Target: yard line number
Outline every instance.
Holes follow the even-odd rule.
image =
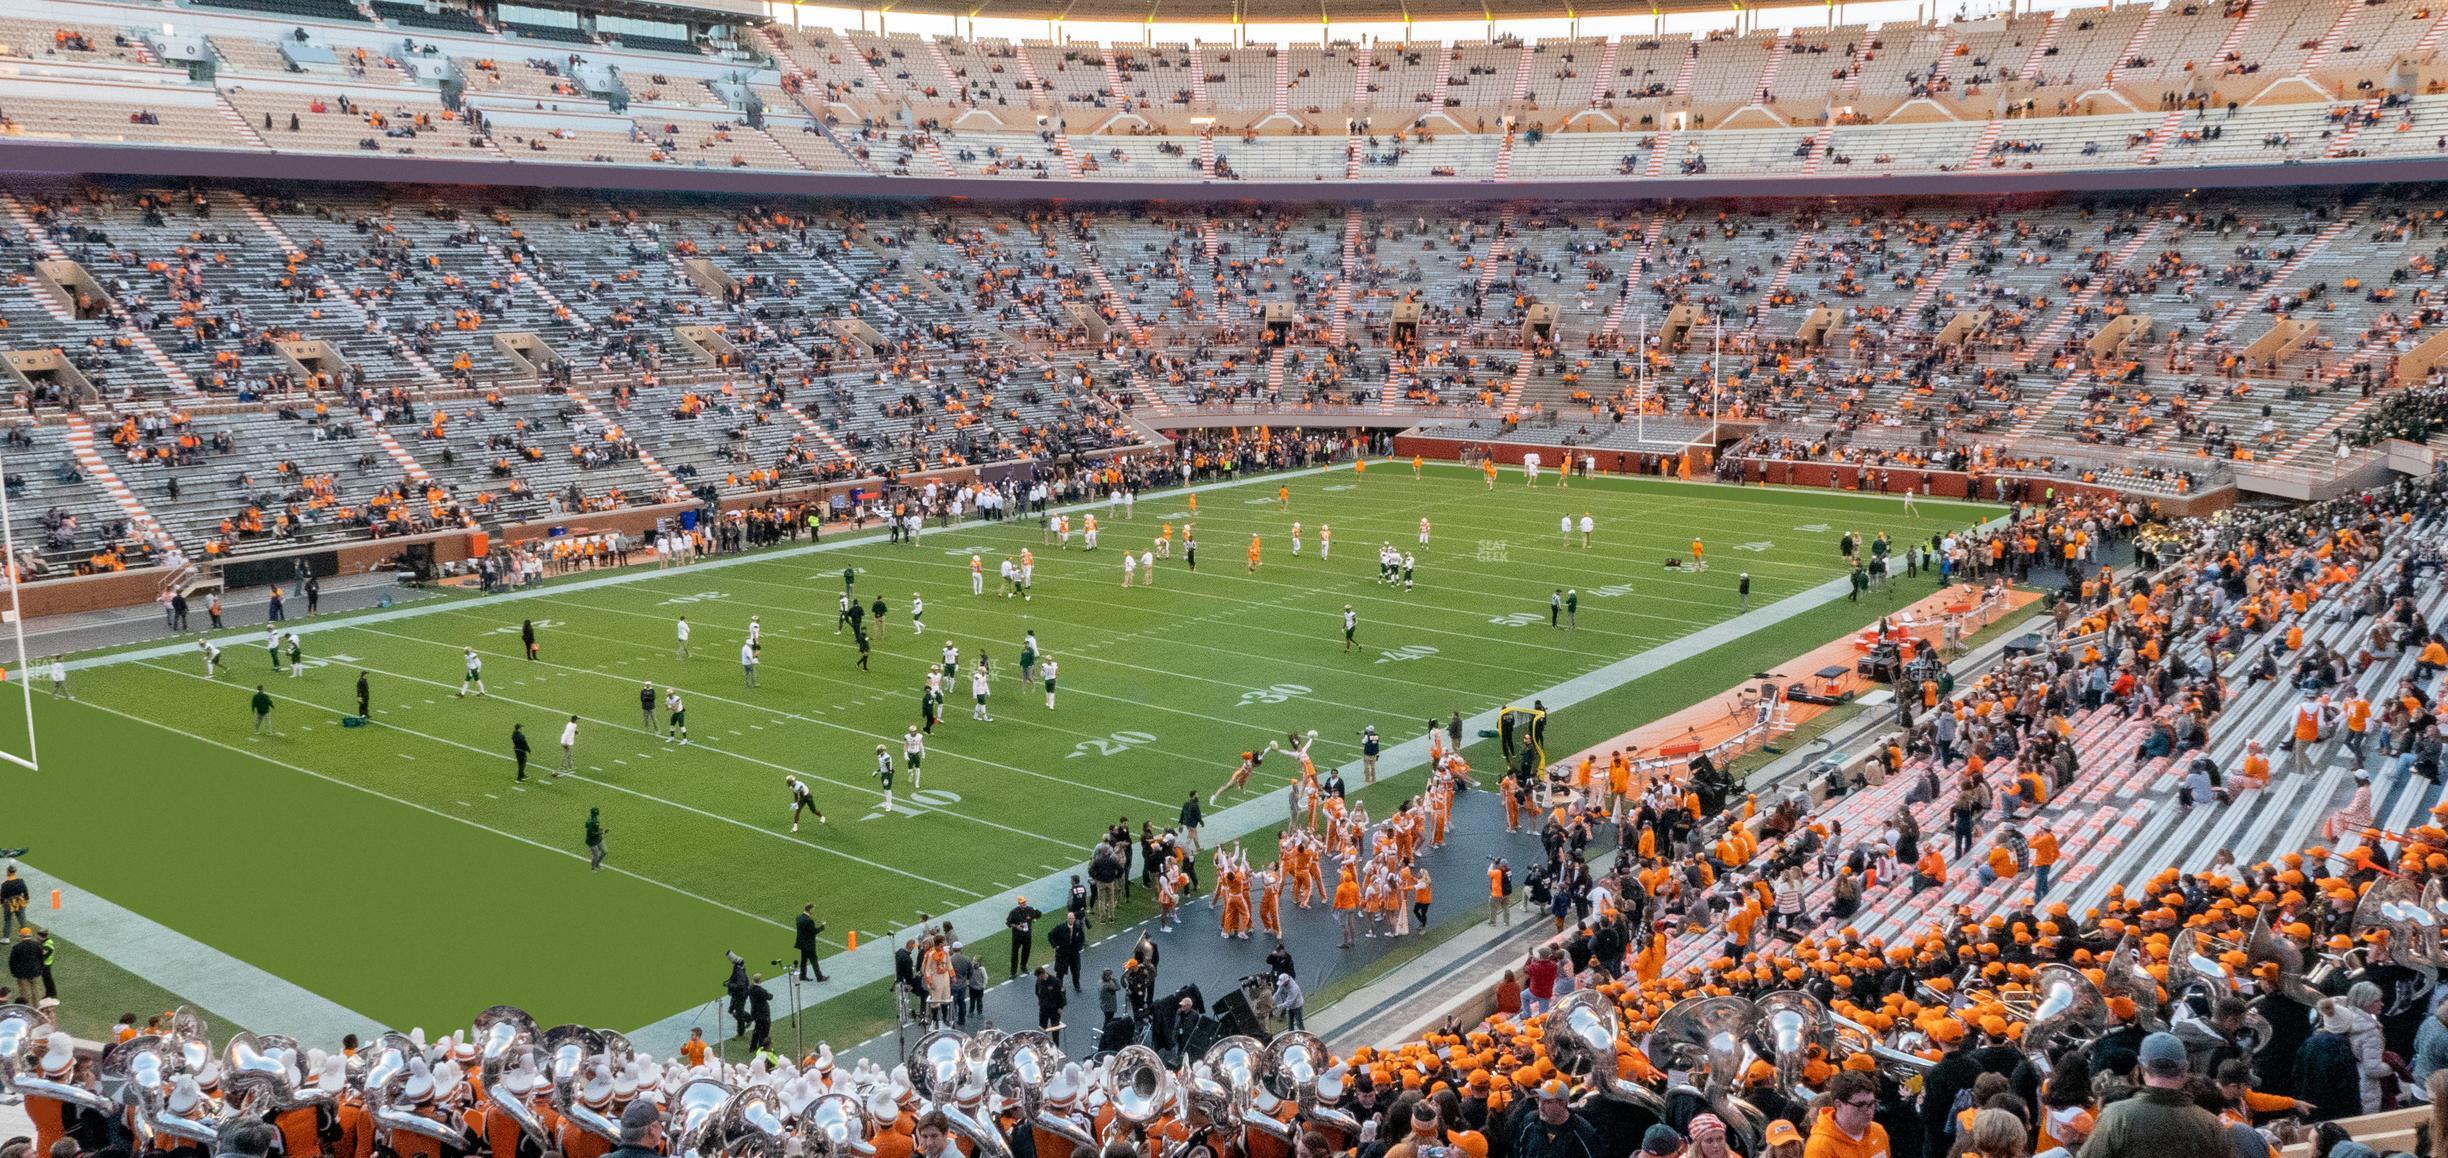
[[[1306,686],[1294,684],[1275,684],[1268,687],[1248,690],[1242,694],[1237,706],[1246,707],[1255,704],[1279,704],[1295,698],[1308,697],[1313,690]]]
[[[1136,731],[1116,731],[1105,737],[1095,737],[1078,742],[1066,758],[1076,758],[1088,755],[1108,757],[1128,752],[1135,748],[1155,743],[1157,738],[1152,734]]]

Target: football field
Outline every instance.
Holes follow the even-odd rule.
[[[1557,715],[1550,751],[1596,742],[1862,624],[1929,587],[1854,605],[1838,595],[1715,649],[1704,680],[1676,642],[1737,615],[1735,572],[1750,572],[1754,612],[1842,576],[1836,538],[1847,529],[1908,542],[2000,513],[1992,507],[1924,500],[1913,518],[1888,498],[1608,478],[1526,489],[1511,471],[1491,494],[1473,470],[1382,465],[1227,483],[1142,497],[1130,521],[1097,505],[1103,549],[1047,545],[1037,521],[931,528],[913,545],[846,533],[675,569],[579,573],[512,596],[463,594],[298,624],[308,667],[295,679],[267,658],[260,626],[217,633],[227,670],[211,679],[190,638],[94,658],[70,676],[75,702],[37,697],[44,771],[17,777],[3,844],[32,844],[34,867],[344,1007],[397,1025],[456,1026],[494,1002],[519,1003],[546,1023],[642,1026],[706,1000],[732,947],[757,964],[787,953],[791,917],[813,901],[834,955],[854,929],[865,942],[1077,865],[1115,817],[1170,823],[1188,792],[1214,792],[1246,749],[1315,728],[1320,766],[1355,759],[1363,725],[1406,741],[1431,717],[1487,711],[1654,648],[1679,663]],[[919,787],[899,782],[900,810],[882,813],[873,753],[919,719],[920,688],[948,642],[962,655]],[[835,614],[846,565],[864,602],[882,595],[891,609],[866,672]],[[685,698],[691,744],[640,727],[640,684]],[[1123,587],[1122,547],[1143,548],[1168,521],[1177,544],[1150,584]],[[1058,708],[1016,676],[1027,631],[1061,668]],[[1386,540],[1418,555],[1415,591],[1377,582],[1377,546]],[[1032,598],[1004,598],[993,572],[1025,546],[1037,554]],[[804,778],[831,822],[790,832],[786,773]],[[967,674],[982,651],[993,657],[992,723],[972,721]],[[608,829],[608,869],[590,874],[580,832],[592,806]],[[758,687],[746,687],[738,655],[751,614],[763,622]],[[1578,627],[1550,628],[1549,596],[1558,587],[1578,591]],[[536,752],[524,786],[512,780],[511,728],[522,724]],[[342,727],[361,671],[372,686],[372,726]],[[460,697],[463,648],[481,654],[488,695]],[[580,716],[575,775],[556,779],[561,726]],[[1698,535],[1708,546],[1707,573],[1663,570]],[[258,683],[275,699],[269,734],[256,735],[248,702]],[[1558,534],[1559,517],[1594,520],[1591,545]],[[1342,650],[1343,605],[1357,612],[1359,652]],[[1185,521],[1201,545],[1195,574],[1179,558]],[[1280,788],[1297,769],[1279,759],[1253,789]],[[986,560],[987,594],[970,595],[970,555]],[[541,657],[522,656],[521,620],[536,625]],[[692,624],[691,658],[676,658],[675,622]],[[1263,566],[1244,569],[1251,535],[1264,536]],[[926,600],[924,636],[908,623],[913,595]],[[1307,529],[1299,558],[1288,540],[1294,519]]]

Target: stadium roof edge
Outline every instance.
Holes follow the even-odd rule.
[[[1712,198],[1942,197],[2354,186],[2448,181],[2448,157],[2356,158],[2309,164],[2182,167],[2122,166],[2054,171],[1998,169],[1945,174],[1623,177],[1549,181],[1241,181],[1011,180],[527,162],[373,154],[310,155],[14,139],[0,140],[0,171],[16,174],[406,185],[456,185],[729,195],[977,200],[984,202],[1224,202],[1361,203],[1395,201],[1658,201]]]

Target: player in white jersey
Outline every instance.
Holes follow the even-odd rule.
[[[991,722],[987,707],[989,694],[989,678],[987,670],[982,666],[972,673],[971,681],[974,704],[972,716],[973,720]]]
[[[1303,528],[1300,522],[1296,521],[1291,524],[1290,535],[1292,547],[1291,552],[1292,557],[1300,557],[1303,541]]]
[[[761,621],[760,616],[752,614],[747,630],[747,643],[752,652],[761,654]]]
[[[1406,592],[1413,590],[1415,569],[1416,564],[1415,555],[1407,553],[1402,556],[1400,565],[1402,586]]]
[[[907,728],[903,739],[904,761],[911,778],[913,790],[923,788],[922,767],[926,751],[925,738],[916,726],[912,725]]]
[[[913,632],[919,634],[923,634],[925,630],[923,619],[925,608],[922,596],[918,592],[913,592],[910,610]]]
[[[1321,561],[1327,560],[1330,554],[1331,542],[1331,527],[1327,524],[1321,524],[1318,537],[1319,541],[1319,549],[1318,556]]]
[[[794,775],[786,775],[786,783],[790,793],[791,833],[799,832],[802,811],[813,813],[817,823],[824,824],[828,822],[823,811],[814,805],[811,791],[804,782]]]
[[[1419,520],[1418,533],[1418,545],[1424,547],[1429,545],[1431,530],[1431,524],[1429,518],[1423,517]]]
[[[1046,698],[1046,705],[1049,711],[1054,710],[1056,705],[1057,678],[1058,664],[1048,656],[1041,665],[1043,685]]]
[[[686,745],[689,741],[683,700],[675,687],[666,689],[665,704],[667,729],[665,739],[667,743],[676,739],[679,744]]]
[[[970,557],[970,575],[972,583],[972,596],[980,596],[983,592],[983,565],[982,558],[974,554]]]
[[[678,617],[676,624],[676,658],[684,661],[688,659],[691,633],[691,629],[685,615]]]
[[[486,695],[482,674],[482,659],[472,647],[463,649],[463,657],[465,668],[463,684],[458,694],[463,697],[467,695],[469,686],[473,686],[477,695]]]
[[[220,673],[223,663],[221,649],[212,640],[199,638],[197,642],[198,649],[202,656],[206,667],[208,678],[215,677]]]

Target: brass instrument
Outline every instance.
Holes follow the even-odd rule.
[[[980,1158],[1010,1158],[1008,1143],[990,1123],[983,1123],[958,1105],[965,1088],[983,1089],[983,1075],[973,1075],[967,1035],[952,1029],[936,1029],[923,1036],[912,1046],[907,1062],[911,1090],[944,1117],[949,1126],[972,1142]]]
[[[1133,1043],[1114,1053],[1100,1076],[1100,1083],[1114,1114],[1112,1126],[1142,1131],[1159,1119],[1168,1108],[1171,1079],[1160,1057],[1151,1048]]]
[[[1786,990],[1767,994],[1754,1002],[1757,1016],[1753,1026],[1753,1048],[1772,1061],[1777,1071],[1779,1088],[1796,1101],[1807,1101],[1807,1091],[1802,1079],[1804,1067],[1815,1048],[1825,1054],[1831,1035],[1830,1012],[1818,1000],[1800,991]]]
[[[873,1125],[858,1099],[845,1093],[828,1093],[815,1098],[795,1117],[798,1132],[809,1158],[871,1158],[876,1148],[868,1141]]]
[[[2098,987],[2078,969],[2052,961],[2034,969],[2031,989],[2037,999],[2026,1016],[2022,1047],[2029,1053],[2042,1054],[2061,1037],[2070,1042],[2087,1042],[2105,1032],[2111,1022],[2106,1000]]]
[[[1330,1101],[1320,1097],[1320,1089],[1332,1064],[1331,1055],[1320,1038],[1306,1031],[1295,1030],[1277,1034],[1268,1045],[1263,1056],[1259,1076],[1261,1083],[1277,1098],[1293,1104],[1305,1117],[1342,1132],[1349,1138],[1356,1138],[1360,1127],[1356,1118],[1339,1108],[1340,1086],[1338,1078],[1335,1097]]]
[[[1543,1014],[1544,1035],[1550,1059],[1559,1071],[1580,1081],[1600,1095],[1625,1100],[1657,1114],[1664,1110],[1664,1100],[1654,1089],[1619,1077],[1617,1053],[1622,1034],[1619,1009],[1614,1002],[1593,990],[1575,990]]]
[[[433,1139],[460,1150],[467,1150],[470,1144],[463,1132],[445,1122],[393,1106],[391,1101],[410,1079],[414,1067],[422,1064],[422,1051],[404,1035],[393,1032],[382,1035],[375,1047],[375,1060],[369,1063],[365,1072],[363,1091],[367,1112],[384,1134],[400,1130]]]
[[[99,1114],[110,1114],[117,1108],[113,1102],[99,1093],[71,1083],[56,1081],[39,1076],[39,1063],[29,1059],[47,1040],[53,1024],[38,1011],[21,1003],[0,1004],[0,1085],[25,1095],[40,1096],[75,1105]]]
[[[555,1110],[567,1120],[607,1141],[619,1143],[619,1125],[594,1108],[581,1104],[578,1098],[579,1087],[585,1080],[593,1059],[604,1050],[604,1036],[600,1031],[574,1024],[565,1024],[545,1031],[540,1045],[546,1076],[551,1084],[550,1100]]]
[[[684,1158],[711,1158],[721,1152],[714,1136],[717,1115],[732,1098],[735,1092],[729,1085],[717,1079],[700,1077],[690,1080],[672,1098],[666,1114],[666,1125],[671,1141],[672,1152]]]
[[[791,1120],[784,1111],[777,1090],[760,1081],[732,1094],[717,1110],[710,1132],[717,1153],[728,1158],[782,1158],[789,1150]]]
[[[1901,1085],[1923,1078],[1938,1063],[1905,1049],[1881,1043],[1876,1033],[1866,1026],[1831,1011],[1829,1015],[1832,1041],[1831,1054],[1840,1059],[1863,1053],[1870,1055],[1884,1074]],[[1916,1030],[1912,1039],[1920,1040]]]
[[[478,1014],[473,1022],[479,1061],[468,1076],[480,1100],[504,1113],[530,1138],[549,1151],[557,1146],[525,1097],[501,1095],[495,1088],[505,1069],[520,1061],[530,1059],[535,1052],[536,1023],[522,1008],[499,1004]]]
[[[1202,1064],[1229,1093],[1236,1124],[1243,1129],[1255,1129],[1288,1143],[1295,1139],[1294,1128],[1273,1113],[1282,1103],[1263,1086],[1261,1075],[1268,1048],[1256,1038],[1245,1035],[1229,1035],[1216,1041],[1203,1057]]]
[[[1004,1035],[994,1050],[988,1073],[988,1086],[1023,1122],[1059,1136],[1078,1146],[1093,1148],[1098,1144],[1091,1133],[1068,1118],[1045,1109],[1045,1090],[1066,1063],[1062,1051],[1043,1030],[1027,1030]]]
[[[2133,936],[2130,931],[2116,949],[2111,952],[2104,966],[2105,985],[2099,987],[2105,996],[2124,996],[2133,1001],[2136,1011],[2136,1024],[2144,1030],[2155,1032],[2167,1028],[2160,1014],[2160,990],[2157,980],[2146,971]]]
[[[1743,1143],[1756,1142],[1765,1126],[1765,1114],[1736,1093],[1752,1054],[1747,1043],[1759,1018],[1759,1008],[1749,999],[1733,996],[1716,996],[1681,1000],[1658,1019],[1646,1046],[1653,1064],[1663,1071],[1684,1070],[1700,1076],[1699,1092]]]

